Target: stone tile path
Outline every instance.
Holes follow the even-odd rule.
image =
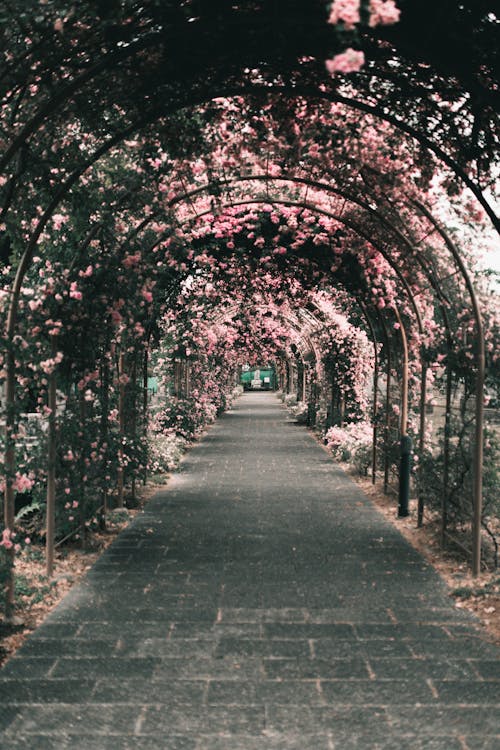
[[[0,673],[0,744],[1,748],[116,750],[345,750],[370,748],[386,750],[490,750],[500,747],[500,650],[484,640],[472,617],[454,608],[439,577],[380,514],[303,429],[291,422],[273,394],[246,394],[190,454],[166,491],[159,493],[58,608]]]

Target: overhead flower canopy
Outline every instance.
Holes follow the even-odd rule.
[[[164,433],[183,421],[185,438],[225,404],[228,388],[241,365],[269,361],[281,374],[281,385],[309,404],[308,418],[317,424],[365,418],[373,422],[373,474],[377,467],[377,444],[384,454],[386,483],[391,460],[389,445],[413,434],[421,462],[434,449],[425,417],[430,390],[442,383],[448,406],[440,451],[446,492],[450,484],[451,430],[463,430],[459,451],[466,452],[467,501],[456,501],[457,487],[448,492],[461,521],[473,511],[474,569],[480,565],[481,529],[492,509],[482,487],[484,383],[493,394],[498,387],[498,314],[483,269],[483,257],[495,246],[499,224],[494,208],[498,147],[498,19],[492,2],[473,0],[456,4],[409,0],[260,1],[240,3],[219,0],[87,2],[83,7],[56,0],[25,0],[2,5],[0,48],[0,230],[2,349],[0,360],[5,426],[5,532],[13,530],[16,490],[49,487],[50,502],[76,492],[83,526],[95,513],[92,492],[106,509],[110,492],[141,475],[148,460],[143,443],[148,417],[147,400],[141,401],[152,359],[173,393],[156,425]],[[49,414],[49,462],[25,458],[21,446],[26,411]],[[451,424],[452,389],[461,384],[462,428]],[[425,489],[421,471],[416,481],[422,517]],[[374,367],[371,405],[363,376]],[[470,396],[475,394],[475,433],[470,424]],[[56,381],[65,409],[57,411]],[[382,373],[387,396],[381,404]]]

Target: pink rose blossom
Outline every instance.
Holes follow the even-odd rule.
[[[363,51],[347,48],[345,52],[337,55],[325,63],[327,71],[332,75],[336,72],[349,73],[359,71],[364,64],[365,58]]]
[[[360,0],[334,0],[332,4],[328,23],[335,25],[340,22],[344,22],[346,29],[351,29],[360,22],[360,15],[359,11],[360,7]]]
[[[398,22],[400,17],[400,10],[396,7],[395,0],[370,0],[370,18],[369,25],[372,27],[379,25],[389,25]]]
[[[10,529],[7,528],[3,530],[2,535],[2,539],[0,542],[0,546],[2,546],[6,549],[10,549],[14,546],[11,540],[11,533]]]

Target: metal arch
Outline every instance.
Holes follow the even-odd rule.
[[[408,289],[408,285],[403,276],[401,276],[399,270],[387,256],[373,240],[362,233],[356,225],[352,222],[348,222],[343,218],[316,207],[312,204],[300,204],[290,201],[282,201],[274,199],[268,199],[272,203],[288,205],[302,205],[314,212],[330,216],[344,223],[352,228],[367,239],[388,261],[409,292],[409,298],[416,313],[417,320],[421,321],[415,301],[413,293]],[[422,451],[424,444],[425,420],[425,397],[426,369],[424,365],[422,368],[422,377],[420,401],[420,437],[419,446]],[[428,269],[427,264],[424,264],[420,254],[416,253],[417,258],[421,258],[421,266],[425,274],[429,280],[433,289],[436,289],[433,278]],[[255,200],[246,200],[230,204],[233,206],[254,204],[260,202]],[[413,251],[413,248],[406,238],[398,232],[405,244]],[[401,336],[404,336],[403,345],[405,347],[406,337],[401,321]],[[407,412],[406,398],[403,396],[404,411]],[[422,502],[419,498],[419,513],[421,516],[422,508]],[[405,390],[407,393],[407,371],[406,374],[406,381]],[[402,418],[401,424],[404,425],[406,420]],[[449,328],[447,325],[447,330],[449,333]],[[406,427],[403,433],[405,435]]]
[[[42,224],[44,220],[47,221],[58,202],[62,199],[62,194],[70,190],[72,186],[83,172],[87,168],[89,164],[95,163],[105,151],[109,150],[120,138],[118,138],[106,143],[94,154],[92,159],[87,166],[82,167],[74,173],[64,186],[63,185],[64,190],[60,192],[46,211],[37,229],[41,232],[43,228]],[[419,318],[418,309],[414,303],[413,296],[408,288],[408,284],[395,265],[389,259],[386,253],[383,251],[373,243],[373,239],[369,238],[364,235],[367,240],[371,242],[388,261],[402,282],[409,293],[409,297],[411,301],[418,320]],[[360,234],[359,227],[353,223],[349,224],[344,218],[340,218],[326,211],[321,211],[323,214],[333,216],[331,217],[336,218],[352,228]],[[310,203],[304,206],[317,212],[318,212],[318,208],[311,205]],[[39,236],[35,231],[32,241],[33,245],[35,244]],[[290,202],[273,200],[274,203],[279,202],[286,204],[290,204]],[[18,274],[23,271],[21,263],[18,269]],[[254,175],[245,179],[255,180],[256,176]],[[380,219],[386,217],[381,217],[378,213],[374,214]],[[22,257],[26,262],[27,253]],[[326,186],[321,185],[321,189],[325,190]],[[268,175],[265,175],[266,179],[270,179]],[[307,181],[303,180],[301,181],[305,183]],[[29,265],[29,256],[27,262]],[[256,201],[251,201],[249,202],[253,203]],[[295,178],[295,181],[300,181]],[[293,205],[297,205],[294,202]]]
[[[376,480],[377,448],[377,438],[378,426],[377,422],[378,416],[378,393],[379,363],[378,340],[376,336],[375,330],[367,309],[364,303],[361,299],[357,299],[358,304],[367,323],[372,340],[374,352],[373,396],[372,407],[372,418],[373,422],[372,439],[372,484],[375,484]]]
[[[391,124],[397,129],[419,142],[431,151],[457,175],[471,190],[483,207],[496,228],[500,230],[500,222],[481,190],[468,176],[458,163],[424,134],[377,106],[372,106],[356,99],[344,96],[336,92],[321,90],[317,87],[312,91],[310,87],[295,84],[292,88],[283,85],[275,90],[279,94],[293,98],[302,97],[308,99],[312,98],[341,103],[347,106],[372,115]],[[152,45],[161,35],[153,33],[134,42],[118,50],[108,53],[95,65],[70,82],[64,84],[61,88],[32,119],[13,140],[0,160],[0,169],[3,169],[15,153],[40,126],[49,119],[49,115],[70,99],[71,95],[80,89],[100,72],[110,67],[110,61],[116,65],[141,49]],[[268,97],[270,93],[269,87],[257,84],[250,85],[218,84],[222,91],[217,92],[217,87],[208,95],[193,97],[189,105],[177,103],[172,105],[174,111],[210,101],[216,96],[238,96],[263,94]],[[163,113],[155,112],[150,114],[150,123],[160,118]]]
[[[417,201],[413,201],[414,204],[431,223],[442,237],[460,269],[470,295],[477,332],[477,351],[476,358],[477,364],[475,417],[474,486],[473,546],[473,574],[477,576],[480,572],[481,560],[481,537],[482,503],[483,444],[484,436],[484,396],[485,374],[485,342],[483,322],[478,300],[469,274],[462,260],[460,253],[448,234],[425,205]]]

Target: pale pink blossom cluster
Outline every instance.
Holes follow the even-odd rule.
[[[327,446],[334,456],[339,460],[351,460],[357,451],[368,449],[371,445],[373,434],[373,426],[368,422],[349,423],[344,427],[333,426],[325,433],[325,441]]]
[[[335,25],[341,23],[346,30],[353,30],[360,21],[360,0],[333,0],[331,5],[328,23]],[[360,50],[356,50],[348,47],[344,52],[336,55],[325,63],[327,71],[332,75],[337,72],[348,73],[359,71],[365,63],[364,53]],[[395,0],[370,0],[369,11],[370,11],[369,26],[388,25],[398,22],[400,17],[400,11],[397,7]]]
[[[55,356],[47,359],[40,362],[40,367],[42,371],[46,374],[51,374],[56,366],[62,361],[63,357],[63,352],[57,352]]]
[[[372,28],[378,25],[390,25],[398,22],[400,17],[400,11],[396,5],[395,0],[370,0],[370,19],[369,24]]]
[[[5,528],[2,533],[2,537],[0,542],[0,546],[7,550],[13,548],[15,552],[19,552],[21,549],[21,544],[15,541],[17,534],[9,529],[10,528]],[[30,537],[26,537],[23,542],[28,546],[31,542]]]
[[[31,490],[34,484],[34,480],[29,477],[28,475],[17,472],[12,486],[14,490],[21,493],[26,492]]]
[[[360,70],[364,64],[365,58],[363,51],[349,48],[342,53],[336,55],[332,58],[326,61],[325,65],[328,72],[332,75],[337,72],[346,73],[355,72]]]
[[[72,282],[70,286],[70,290],[69,294],[70,298],[78,300],[82,300],[82,292],[78,290],[78,287],[77,282]]]
[[[59,230],[63,225],[69,221],[69,219],[68,215],[60,214],[61,213],[57,213],[52,215],[52,220],[54,228],[54,229]]]
[[[328,23],[335,25],[341,22],[346,29],[350,30],[354,28],[356,24],[360,23],[360,0],[333,0],[331,5]],[[398,22],[400,17],[400,10],[397,8],[395,0],[370,0],[369,10],[370,12],[369,24],[372,28],[378,25],[390,25]]]
[[[331,7],[328,23],[335,25],[340,22],[343,22],[346,28],[351,29],[360,22],[360,0],[334,0]]]
[[[2,535],[2,539],[0,542],[0,546],[2,546],[6,549],[11,549],[14,545],[12,541],[11,540],[11,533],[10,529],[7,528],[3,530]]]

